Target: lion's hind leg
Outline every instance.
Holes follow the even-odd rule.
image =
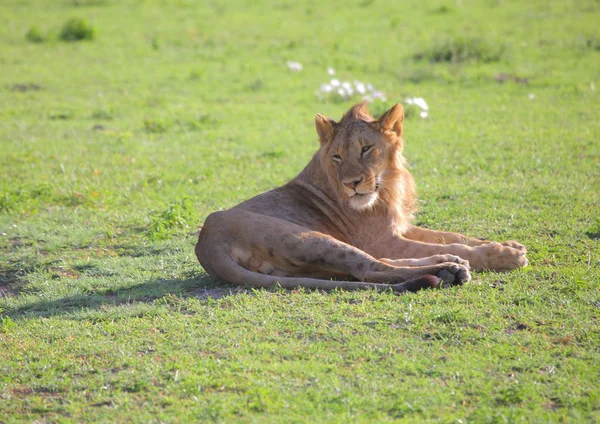
[[[459,284],[470,279],[467,266],[454,262],[447,262],[415,267],[396,267],[380,261],[361,250],[325,234],[279,219],[243,210],[234,210],[212,214],[205,222],[196,249],[197,256],[201,263],[211,275],[238,284],[248,284],[258,287],[267,287],[276,283],[285,288],[302,287],[324,289],[359,289],[372,288],[383,290],[390,288],[396,291],[412,291],[427,287],[438,287],[440,281]],[[329,279],[341,277],[359,281],[333,281]]]

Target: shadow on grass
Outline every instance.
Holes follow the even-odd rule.
[[[19,294],[20,290],[21,279],[36,269],[32,266],[22,267],[17,267],[9,265],[5,266],[0,266],[0,298],[2,297],[15,296]]]
[[[585,233],[587,237],[593,240],[597,240],[600,239],[600,230],[595,230],[597,231],[589,231]]]
[[[157,256],[162,254],[168,250],[168,247],[163,246],[159,247],[155,246],[142,246],[131,244],[115,244],[109,245],[106,248],[115,253],[119,256],[134,257],[153,256]]]
[[[81,294],[54,300],[41,300],[32,302],[25,305],[0,311],[0,318],[7,316],[14,320],[33,317],[47,317],[73,314],[75,312],[95,310],[101,310],[108,307],[123,305],[130,305],[142,303],[151,303],[166,296],[176,295],[182,298],[217,299],[248,291],[244,287],[216,282],[205,273],[177,279],[155,279],[139,284],[115,290],[109,290],[99,293],[92,293],[88,295]]]

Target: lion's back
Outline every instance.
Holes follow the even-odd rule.
[[[345,242],[347,238],[340,229],[340,223],[336,221],[336,216],[323,203],[316,201],[314,197],[294,184],[288,184],[260,194],[234,207],[234,209],[242,209],[251,212],[275,218],[298,225],[304,228],[330,235]]]

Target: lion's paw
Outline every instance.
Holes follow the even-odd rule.
[[[464,283],[470,281],[471,278],[468,266],[458,263],[448,262],[442,264],[442,269],[437,273],[437,277],[443,279],[439,286],[444,286],[459,285]]]
[[[470,262],[474,269],[480,271],[484,270],[501,271],[507,271],[527,266],[528,262],[526,255],[526,249],[521,245],[516,242],[509,242],[501,243],[494,242],[483,245],[477,248],[478,255],[476,260]],[[513,247],[508,246],[504,243],[514,243],[517,245],[522,246],[523,250]]]
[[[437,259],[437,263],[445,263],[450,262],[459,264],[463,265],[468,268],[470,267],[469,261],[466,260],[458,256],[450,254],[439,254],[441,255],[436,255],[433,257]]]
[[[513,248],[518,250],[524,253],[527,253],[527,250],[525,246],[518,242],[514,240],[511,240],[500,243],[504,246]]]

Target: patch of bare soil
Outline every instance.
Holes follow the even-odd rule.
[[[59,266],[50,266],[48,269],[54,273],[53,278],[63,277],[73,279],[78,279],[80,276],[79,272],[76,271],[65,267]]]
[[[0,298],[14,296],[18,295],[19,290],[16,286],[20,277],[24,274],[20,270],[6,269],[0,269]]]
[[[494,76],[494,80],[499,83],[503,83],[508,81],[513,82],[520,84],[528,84],[530,79],[517,76],[518,75],[503,73],[501,73]]]

